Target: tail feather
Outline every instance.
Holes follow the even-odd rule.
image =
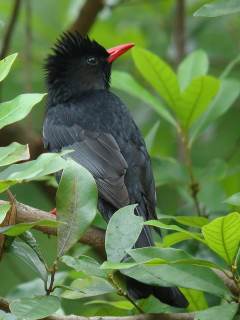
[[[181,308],[185,308],[188,306],[188,302],[184,296],[180,291],[180,290],[174,287],[165,287],[151,286],[140,282],[134,279],[126,277],[128,294],[135,300],[146,298],[152,294],[162,302],[171,306]]]

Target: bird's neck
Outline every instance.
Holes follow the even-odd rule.
[[[98,90],[108,90],[108,87],[102,82],[86,82],[83,84],[74,84],[57,81],[48,86],[48,101],[51,103],[48,105],[55,105],[61,103],[62,103],[81,98],[81,96],[89,93],[90,94],[95,91]]]

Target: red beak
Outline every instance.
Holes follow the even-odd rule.
[[[125,44],[114,47],[107,50],[108,54],[109,52],[109,57],[107,59],[108,62],[110,63],[117,59],[120,56],[134,46],[134,44],[132,43],[127,43],[129,44]]]

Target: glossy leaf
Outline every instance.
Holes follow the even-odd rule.
[[[56,196],[57,220],[64,223],[58,227],[58,256],[61,256],[67,252],[80,238],[93,221],[96,215],[97,199],[97,190],[95,181],[91,174],[83,167],[72,160],[68,160],[68,166],[64,169]]]
[[[60,154],[54,153],[46,153],[41,155],[35,160],[34,160],[19,164],[14,164],[10,166],[4,170],[0,173],[0,192],[2,192],[9,188],[9,186],[26,181],[37,179],[40,177],[62,170],[66,165],[66,161],[62,158]]]
[[[189,302],[188,311],[193,312],[191,311],[196,311],[203,310],[208,308],[208,304],[205,297],[204,293],[200,291],[192,289],[186,288],[181,288],[181,291]]]
[[[227,262],[230,267],[233,262],[239,247],[240,243],[240,213],[234,212],[226,216],[217,218],[202,228],[202,232],[206,241],[207,245]]]
[[[121,274],[122,273],[141,282],[153,285],[160,286],[175,286],[189,288],[211,293],[217,296],[224,297],[225,295],[229,295],[228,291],[221,280],[218,277],[212,270],[202,266],[196,266],[196,265],[177,263],[172,264],[164,264],[156,266],[139,265],[128,269],[121,270]],[[135,256],[135,259],[138,263],[143,258]]]
[[[153,53],[145,49],[135,47],[132,51],[133,59],[135,64],[139,71],[142,75],[155,89],[159,94],[168,104],[176,113],[178,110],[178,106],[180,95],[179,85],[178,84],[176,75],[169,65]]]
[[[64,255],[61,259],[61,261],[69,267],[70,267],[79,272],[80,271],[81,271],[90,276],[90,275],[100,277],[106,277],[106,273],[100,269],[100,265],[96,260],[91,257],[85,256],[83,255],[77,258]]]
[[[4,203],[6,204],[1,204],[0,207],[0,224],[3,222],[7,214],[11,207],[10,203]]]
[[[9,145],[10,146],[4,147],[0,147],[0,166],[5,166],[19,161],[28,160],[30,157],[28,145],[22,145],[16,142],[14,142]]]
[[[111,85],[112,87],[123,91],[139,99],[147,104],[151,107],[164,119],[168,122],[175,126],[177,126],[176,120],[174,118],[168,110],[161,102],[161,101],[151,94],[142,86],[129,74],[125,72],[119,71],[113,71],[111,77]]]
[[[13,63],[15,60],[17,56],[17,53],[14,53],[1,60],[0,61],[0,81],[4,80],[5,78],[8,74],[11,68]]]
[[[36,296],[38,297],[28,298],[24,298],[16,300],[13,300],[10,304],[10,311],[20,319],[29,320],[36,320],[41,319],[53,314],[55,312],[60,308],[60,303],[59,299],[55,296]]]
[[[136,207],[136,205],[130,205],[120,209],[116,212],[114,214],[111,218],[108,224],[106,232],[105,241],[105,246],[108,260],[112,262],[117,262],[121,261],[124,256],[126,255],[126,251],[132,248],[139,236],[143,227],[143,218],[134,214],[134,210]],[[131,232],[128,231],[131,230]]]
[[[71,290],[66,290],[68,291],[63,292],[62,297],[68,299],[79,299],[89,297],[96,296],[117,291],[113,288],[109,282],[102,278],[94,277],[88,277],[90,278],[78,279],[74,280],[71,285]]]
[[[229,304],[223,304],[218,306],[212,307],[206,310],[195,313],[198,320],[211,320],[219,318],[219,319],[224,320],[231,320],[235,319],[234,316],[236,315],[239,305],[236,303],[233,303]]]
[[[194,79],[200,76],[206,75],[208,71],[209,63],[207,54],[202,50],[196,50],[190,54],[180,63],[177,74],[179,83],[182,91],[185,90],[192,81]]]
[[[203,6],[194,13],[194,16],[211,17],[215,17],[222,16],[226,15],[240,12],[240,5],[239,0],[230,0],[224,1],[226,0],[221,0],[212,3],[203,5]]]
[[[21,241],[17,240],[14,240],[9,250],[9,253],[12,254],[16,257],[17,257],[21,260],[27,265],[45,282],[47,281],[48,274],[44,264],[43,263],[39,258],[35,251],[29,246],[25,243]]]
[[[219,89],[220,83],[218,79],[208,76],[203,76],[194,79],[182,94],[181,107],[178,111],[178,115],[182,123],[186,127],[190,127],[206,110],[212,100],[216,95]]]
[[[27,116],[30,112],[32,110],[33,106],[40,102],[46,94],[40,94],[30,93],[28,94],[22,94],[10,101],[0,103],[0,129],[8,125],[16,122],[21,120]]]
[[[196,123],[192,126],[190,133],[190,146],[198,135],[205,129],[214,121],[228,111],[229,109],[234,103],[237,99],[240,93],[240,84],[238,80],[232,79],[222,79],[219,90],[216,96],[210,105],[208,109]]]

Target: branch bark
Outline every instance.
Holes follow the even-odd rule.
[[[185,35],[185,0],[177,0],[176,5],[175,24],[174,36],[176,53],[176,62],[179,63],[185,55],[186,46],[185,41],[186,40]]]
[[[41,220],[54,220],[57,218],[53,214],[37,209],[21,203],[19,202],[15,202],[16,210],[16,223],[29,222],[35,222]],[[104,242],[105,238],[105,234],[104,230],[97,228],[89,228],[83,236],[79,241],[80,242],[92,246],[100,255],[105,256]],[[228,277],[222,272],[219,270],[214,269],[213,271],[220,277],[232,293],[233,295],[238,296],[239,294],[239,290],[235,284],[233,280]],[[56,235],[58,231],[54,228],[42,227],[37,226],[34,228],[46,234],[51,235]],[[0,200],[0,205],[6,204],[6,201]]]

